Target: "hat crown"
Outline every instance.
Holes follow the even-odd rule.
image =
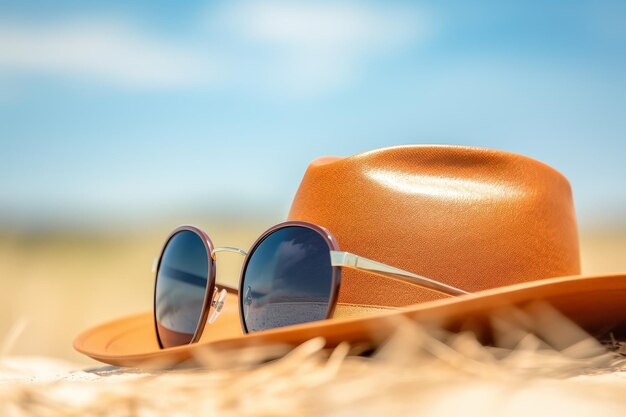
[[[343,158],[325,157],[313,161],[307,170],[292,203],[288,219],[312,222],[326,228],[335,236],[341,249],[423,275],[471,292],[538,279],[579,274],[580,266],[577,229],[570,185],[564,176],[552,168],[531,158],[507,152],[471,147],[431,145],[410,145],[378,149]],[[339,301],[354,303],[403,305],[439,298],[438,294],[423,290],[407,289],[408,284],[383,282],[378,277],[355,271],[344,271]]]

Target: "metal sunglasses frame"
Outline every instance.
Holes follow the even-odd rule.
[[[312,223],[300,221],[286,221],[273,226],[264,232],[253,244],[248,252],[238,248],[223,246],[215,247],[210,238],[204,231],[194,226],[188,225],[180,226],[173,230],[167,238],[159,256],[155,261],[153,268],[155,275],[153,306],[154,323],[159,346],[163,348],[158,329],[156,313],[156,288],[160,266],[164,251],[172,238],[178,233],[184,231],[191,231],[200,237],[205,247],[209,264],[207,280],[201,316],[190,343],[194,343],[199,340],[205,328],[209,312],[213,308],[213,313],[208,321],[212,323],[218,317],[224,306],[224,299],[227,292],[238,294],[238,303],[242,328],[245,333],[249,333],[244,319],[243,310],[244,302],[242,294],[246,270],[253,253],[268,236],[281,229],[288,227],[301,227],[310,229],[322,236],[328,246],[331,260],[332,272],[331,291],[326,318],[331,318],[337,302],[341,279],[341,268],[343,267],[365,271],[413,284],[431,290],[452,296],[457,296],[469,294],[465,291],[429,278],[422,276],[351,253],[339,250],[339,245],[331,233],[323,227]],[[216,292],[216,254],[220,252],[226,252],[237,253],[245,257],[240,276],[238,289],[220,284],[221,289]]]

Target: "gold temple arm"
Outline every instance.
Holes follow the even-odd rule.
[[[428,278],[365,258],[348,252],[336,251],[331,251],[331,262],[332,266],[339,266],[368,271],[391,276],[395,279],[420,286],[432,290],[448,295],[458,296],[468,294],[468,292]]]

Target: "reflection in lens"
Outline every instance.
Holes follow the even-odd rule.
[[[250,332],[325,319],[328,312],[333,283],[333,269],[330,262],[330,249],[325,239],[317,232],[308,228],[299,226],[287,226],[271,233],[253,249],[244,273],[242,287],[244,293],[241,299],[243,317],[246,329]]]
[[[175,234],[168,242],[163,252],[158,270],[155,293],[155,309],[158,335],[163,348],[187,344],[191,342],[201,317],[209,275],[209,265],[206,247],[201,237],[192,231],[184,230]]]

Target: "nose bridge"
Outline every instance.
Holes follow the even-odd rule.
[[[214,260],[216,258],[216,254],[220,252],[228,252],[235,253],[239,254],[243,256],[247,256],[247,252],[239,248],[225,246],[221,246],[213,249],[211,256]]]

